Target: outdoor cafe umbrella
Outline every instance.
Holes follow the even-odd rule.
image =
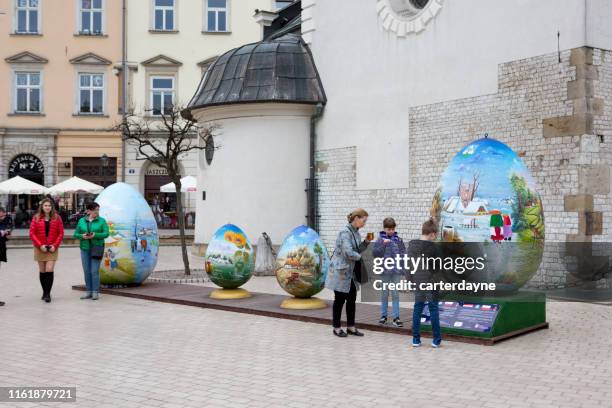
[[[197,179],[193,176],[186,176],[181,179],[181,192],[197,192]],[[164,193],[175,193],[176,191],[174,183],[171,182],[160,187],[160,191]]]
[[[104,187],[98,185],[82,179],[78,177],[74,176],[69,179],[59,183],[54,186],[49,188],[49,192],[53,195],[65,194],[78,193],[84,193],[97,194],[101,193],[104,189]]]
[[[19,176],[16,176],[12,178],[7,180],[0,183],[0,194],[7,194],[18,195],[22,194],[29,195],[40,195],[48,193],[48,189],[43,186],[26,179]]]
[[[197,181],[196,177],[192,176],[186,176],[181,179],[181,192],[185,192],[188,193],[197,191]],[[176,189],[175,184],[171,182],[160,187],[160,192],[165,193],[176,193]],[[188,194],[188,204],[189,202],[189,196]]]

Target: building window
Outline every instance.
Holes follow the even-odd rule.
[[[284,8],[288,6],[295,1],[293,0],[278,0],[274,2],[275,8],[275,10],[279,10]]]
[[[206,31],[213,32],[228,32],[228,0],[206,0]]]
[[[394,12],[403,17],[410,17],[415,15],[422,11],[429,2],[429,0],[411,0],[407,1],[403,0],[396,0],[390,2],[391,7]]]
[[[15,112],[22,113],[39,113],[41,105],[41,77],[40,72],[16,72],[15,85]]]
[[[102,25],[103,27],[103,0],[79,0],[80,34],[89,35],[101,35],[103,32]]]
[[[84,114],[103,114],[104,98],[104,75],[100,73],[79,73],[79,113]]]
[[[162,115],[162,108],[164,114],[169,114],[171,113],[174,101],[174,92],[175,94],[174,85],[174,77],[167,77],[155,76],[151,78],[151,99],[150,101],[153,115]]]
[[[40,15],[39,8],[39,0],[16,0],[16,17],[17,21],[16,28],[16,33],[26,33],[30,34],[39,33],[39,19]]]
[[[404,38],[411,34],[423,31],[426,27],[437,15],[443,7],[444,1],[422,0],[379,0],[375,5],[379,22],[385,30],[395,33],[397,37]]]
[[[174,0],[154,0],[154,29],[162,31],[170,31],[174,30],[174,25],[175,7]]]

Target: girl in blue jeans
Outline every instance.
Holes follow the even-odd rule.
[[[389,217],[384,219],[383,224],[383,231],[381,231],[377,240],[374,244],[373,253],[373,257],[378,258],[391,258],[395,259],[397,255],[403,256],[406,251],[405,245],[395,231],[396,223],[394,219]],[[378,324],[386,324],[388,311],[388,299],[390,293],[392,300],[392,316],[393,320],[392,324],[396,327],[403,327],[403,323],[400,319],[399,314],[399,294],[398,290],[389,290],[387,285],[383,285],[385,289],[381,291],[381,317]],[[384,268],[382,276],[383,283],[398,283],[401,279],[403,275],[402,271],[397,269],[395,262],[391,268]]]

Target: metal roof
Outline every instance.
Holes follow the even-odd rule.
[[[197,91],[183,112],[183,116],[190,117],[192,110],[211,106],[233,104],[272,102],[314,104],[326,102],[326,96],[309,47],[298,34],[287,34],[281,37],[241,46],[223,54],[208,68],[201,81]]]

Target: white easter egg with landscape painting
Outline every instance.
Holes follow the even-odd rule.
[[[495,282],[500,290],[514,291],[526,284],[538,270],[543,254],[545,229],[542,201],[534,179],[521,158],[507,145],[494,139],[482,138],[471,143],[461,149],[450,162],[441,177],[432,203],[431,214],[439,223],[439,237],[447,244],[442,246],[456,254],[463,250],[481,250],[487,256],[486,269],[483,273],[474,273],[465,277],[477,281]]]
[[[100,206],[100,216],[106,220],[109,226],[110,234],[105,241],[105,251],[100,267],[100,282],[104,285],[135,285],[143,283],[155,268],[158,259],[159,241],[157,225],[153,214],[148,204],[141,194],[131,186],[125,183],[115,183],[108,187],[97,197],[96,201]]]

